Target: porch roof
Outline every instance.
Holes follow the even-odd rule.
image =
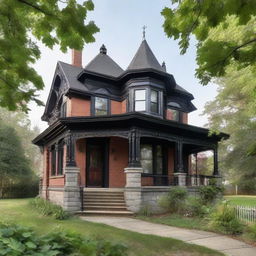
[[[216,143],[222,139],[226,139],[229,138],[229,135],[224,133],[214,134],[209,137],[209,129],[207,129],[191,125],[185,124],[170,120],[168,120],[142,113],[136,112],[124,113],[126,114],[97,117],[71,117],[61,118],[35,138],[32,142],[37,145],[41,146],[52,139],[59,134],[66,131],[79,130],[79,131],[84,130],[84,131],[97,128],[97,130],[104,129],[104,130],[116,128],[125,129],[129,129],[133,127],[137,127],[145,129],[149,129],[157,131],[171,134],[176,135],[181,135],[185,137],[195,138],[208,140],[212,143],[214,142]]]

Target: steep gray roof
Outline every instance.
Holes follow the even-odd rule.
[[[82,67],[78,67],[70,64],[59,61],[58,62],[58,63],[64,74],[66,79],[67,79],[69,88],[81,90],[82,89],[84,89],[84,85],[77,79],[78,73],[79,75],[81,71],[82,73],[83,68]]]
[[[140,69],[144,69],[149,68],[161,71],[165,71],[159,63],[149,46],[146,40],[144,39],[141,44],[130,64],[127,69],[128,70]]]
[[[90,71],[114,77],[118,77],[119,76],[123,73],[123,69],[112,59],[107,55],[107,51],[104,45],[100,48],[100,53],[83,69]]]

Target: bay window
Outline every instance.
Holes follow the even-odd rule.
[[[162,96],[162,92],[154,89],[149,88],[146,88],[142,89],[134,89],[134,93],[133,96],[134,104],[132,109],[131,107],[131,111],[145,112],[150,113],[155,115],[159,115],[162,113],[160,104],[162,103],[161,96]]]
[[[153,113],[159,113],[159,92],[155,90],[151,90],[150,101],[150,111]]]
[[[146,90],[144,89],[139,89],[135,90],[135,111],[146,111]]]

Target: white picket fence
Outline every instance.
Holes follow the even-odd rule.
[[[252,223],[256,222],[256,207],[242,206],[235,206],[236,214],[237,218],[247,223]]]

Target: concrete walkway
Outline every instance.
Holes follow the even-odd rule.
[[[144,221],[132,218],[124,217],[93,216],[84,216],[80,218],[87,221],[106,224],[118,228],[122,229],[136,232],[144,234],[150,234],[165,237],[173,238],[181,240],[188,243],[204,246],[215,250],[220,251],[226,255],[235,256],[256,256],[256,247],[253,247],[243,242],[218,234],[210,232],[173,227],[161,224],[157,224]]]

